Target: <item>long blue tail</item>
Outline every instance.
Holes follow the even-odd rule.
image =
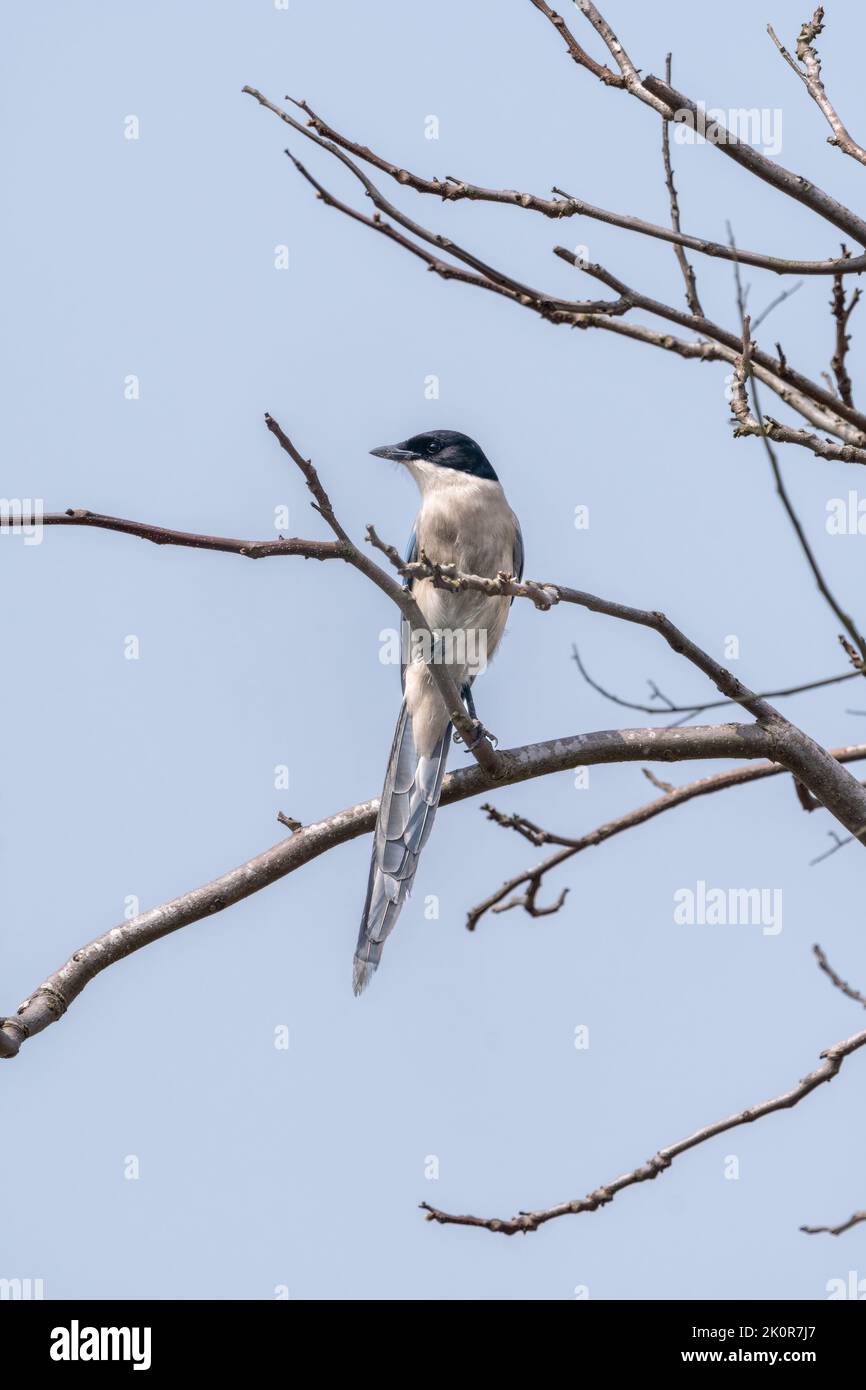
[[[419,756],[414,741],[411,721],[404,701],[398,720],[387,770],[376,824],[367,893],[354,960],[353,991],[358,996],[369,982],[378,965],[385,940],[393,928],[412,885],[421,851],[430,834],[439,800],[450,740],[451,726],[447,726],[430,758]]]

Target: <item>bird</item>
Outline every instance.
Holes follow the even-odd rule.
[[[401,668],[403,699],[390,753],[376,821],[367,891],[353,963],[353,991],[361,995],[378,967],[384,945],[411,890],[422,849],[429,838],[441,792],[451,737],[451,725],[445,704],[423,658],[423,646],[410,631],[409,652],[404,647]],[[434,563],[454,565],[458,571],[488,577],[504,572],[522,579],[524,551],[521,529],[493,467],[479,445],[470,437],[457,431],[436,429],[415,435],[398,444],[373,448],[371,454],[403,466],[419,488],[421,502],[406,552],[407,564],[422,556]],[[476,741],[488,733],[477,719],[471,684],[494,654],[505,629],[511,598],[437,588],[429,577],[405,581],[438,645],[433,657],[447,663],[476,728]]]

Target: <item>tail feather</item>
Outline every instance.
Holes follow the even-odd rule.
[[[446,727],[431,757],[419,756],[414,741],[411,719],[404,701],[395,733],[376,824],[367,893],[354,960],[353,987],[356,996],[365,988],[379,964],[384,943],[393,927],[412,886],[420,853],[429,837],[439,800],[450,740],[450,724]]]

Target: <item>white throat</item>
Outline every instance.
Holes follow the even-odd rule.
[[[500,493],[501,489],[498,482],[437,464],[424,459],[415,459],[406,462],[405,466],[415,481],[423,499],[436,495],[451,495],[455,496],[469,494],[482,495],[493,490]]]

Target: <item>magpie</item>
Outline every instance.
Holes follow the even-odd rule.
[[[436,642],[431,653],[424,653],[424,634],[411,631],[401,666],[403,699],[390,754],[376,822],[367,892],[354,959],[353,988],[356,996],[363,991],[379,964],[385,940],[393,928],[413,884],[420,854],[431,832],[445,771],[451,730],[447,709],[424,660],[426,654],[447,664],[472,718],[476,719],[471,683],[492,657],[503,635],[511,599],[469,591],[451,592],[421,578],[407,583]],[[501,571],[522,578],[524,557],[521,529],[494,470],[478,443],[464,434],[449,430],[433,430],[416,435],[399,444],[374,448],[370,453],[405,467],[417,485],[422,498],[405,557],[411,563],[422,553],[435,563],[455,565],[459,571],[493,578]]]

